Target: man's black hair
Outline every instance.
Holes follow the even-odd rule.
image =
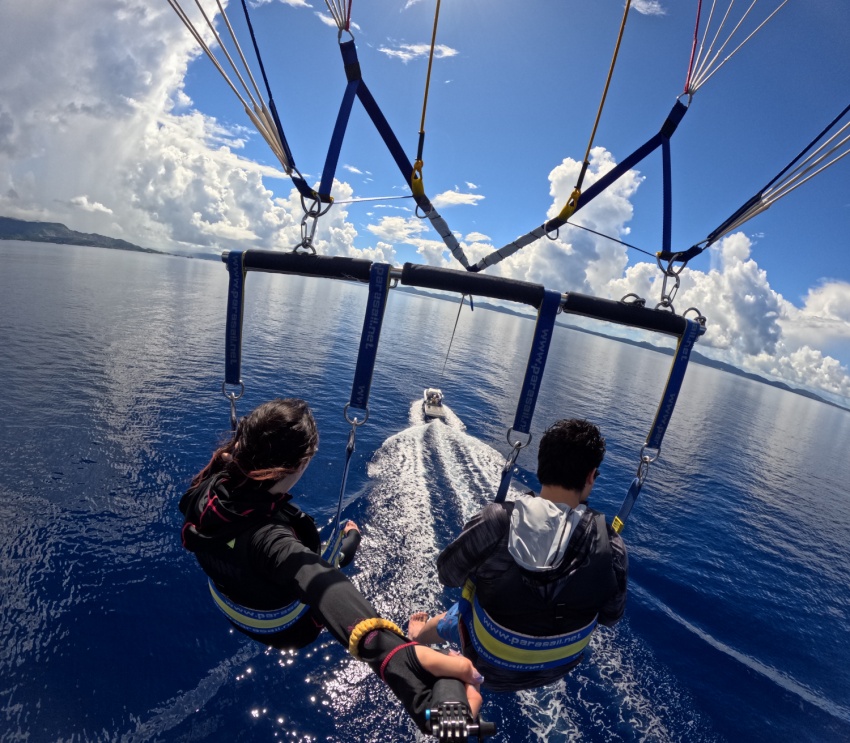
[[[571,490],[583,490],[588,473],[599,467],[605,455],[605,440],[596,426],[588,421],[580,419],[558,420],[548,428],[541,439],[538,454],[538,479],[542,485],[555,485]]]

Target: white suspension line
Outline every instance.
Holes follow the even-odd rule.
[[[198,0],[194,0],[211,32],[245,91],[248,100],[243,96],[229,76],[223,66],[188,16],[177,0],[167,0],[240,102],[250,120],[280,162],[287,174],[292,173],[292,167],[286,155],[275,124],[268,110],[222,6],[219,0],[215,0],[224,18],[243,64],[258,96],[260,103],[255,99],[207,14],[201,6]]]
[[[348,24],[348,18],[345,0],[325,0],[325,3],[337,26],[340,31],[344,30]]]
[[[849,148],[825,164],[821,164],[850,140],[850,133],[816,159],[812,160],[805,169],[799,166],[792,175],[764,196],[772,203],[786,195],[843,158],[850,152]]]
[[[825,170],[841,160],[850,153],[850,147],[832,157],[839,150],[850,142],[850,133],[829,147],[832,142],[850,127],[850,121],[835,133],[803,162],[787,175],[783,181],[767,190],[761,195],[760,200],[743,213],[733,222],[728,225],[721,234],[716,236],[714,242],[736,230],[752,218],[765,211],[777,201],[786,196]],[[831,157],[833,159],[823,163]]]
[[[215,38],[222,52],[228,60],[233,71],[239,80],[253,107],[256,108],[257,104],[248,86],[245,82],[235,63],[227,49],[223,41],[200,3],[200,0],[194,0],[196,5],[202,14]],[[218,2],[218,6],[224,16],[224,10]],[[226,24],[230,27],[229,23]]]
[[[717,0],[713,0],[711,11],[709,15],[708,21],[705,27],[702,41],[695,65],[695,69],[691,79],[692,85],[690,92],[697,90],[693,86],[693,82],[702,75],[710,57],[713,55],[715,45],[730,13],[734,0],[731,1],[708,48],[703,57],[703,51],[712,21]]]
[[[258,86],[243,52],[223,6],[222,7],[221,0],[216,0],[220,12],[223,19],[229,30],[230,36],[242,62],[242,64],[252,84],[257,97],[261,102],[263,99],[263,95]]]
[[[706,60],[700,63],[699,70],[692,80],[691,88],[688,92],[692,94],[703,85],[737,53],[749,40],[769,22],[789,0],[784,0],[729,54],[718,64],[715,64],[716,60],[740,27],[757,1],[753,0],[751,4],[721,47],[716,52],[710,61]],[[710,48],[707,56],[711,54]],[[734,1],[730,5],[730,11]]]

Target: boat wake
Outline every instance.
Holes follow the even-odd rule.
[[[445,405],[445,419],[427,421],[423,415],[421,399],[411,403],[408,428],[385,440],[367,468],[370,480],[358,572],[354,581],[382,614],[405,628],[410,613],[421,610],[433,614],[447,609],[460,595],[456,589],[446,590],[438,583],[435,558],[477,511],[494,498],[505,456],[467,433],[463,422]],[[715,740],[696,720],[697,715],[687,696],[653,659],[651,653],[630,631],[626,619],[612,630],[603,628],[592,638],[590,659],[557,684],[514,694],[485,695],[483,718],[497,722],[502,740],[521,741],[642,740],[677,741],[682,728],[692,730],[691,740],[708,741]],[[407,730],[411,740],[419,735],[384,688],[362,665],[346,659],[324,676],[324,686],[340,737],[357,733],[364,740],[386,740],[387,725]],[[362,724],[365,709],[376,724]],[[512,487],[507,497],[512,500],[520,492]],[[372,737],[362,737],[365,730],[377,730]]]

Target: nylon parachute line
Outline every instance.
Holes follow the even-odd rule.
[[[749,17],[758,0],[751,0],[750,4],[736,22],[732,17],[732,10],[736,0],[731,0],[720,20],[711,40],[706,47],[707,38],[711,35],[717,0],[713,0],[698,52],[686,85],[685,93],[691,96],[710,79],[751,39],[769,22],[789,0],[783,0],[760,22]],[[739,38],[743,34],[748,34],[726,56],[720,59],[721,55],[734,38]],[[728,35],[722,36],[727,23],[734,26]],[[752,24],[756,24],[754,29],[747,33]]]
[[[617,38],[612,58],[600,102],[584,156],[580,173],[575,186],[571,195],[562,209],[559,216],[566,221],[574,213],[580,196],[583,183],[589,164],[589,158],[609,89],[620,48],[632,0],[627,0]]]
[[[669,241],[670,229],[668,224],[671,217],[671,191],[670,184],[671,170],[669,162],[669,141],[688,109],[685,104],[677,100],[658,133],[652,137],[618,164],[602,176],[579,196],[571,216],[589,203],[623,175],[657,149],[662,146],[664,161],[664,187],[665,239]],[[470,270],[478,272],[505,259],[524,247],[533,243],[545,235],[549,235],[569,222],[560,215],[481,259]]]
[[[325,0],[325,4],[329,11],[340,32],[350,32],[350,18],[351,14],[352,0],[348,0],[347,4],[345,0]]]
[[[186,27],[239,101],[252,124],[266,142],[286,173],[303,195],[311,195],[311,191],[295,166],[290,149],[283,132],[271,94],[255,40],[254,48],[269,95],[269,105],[265,101],[233,28],[220,0],[216,0],[215,6],[226,27],[234,51],[232,54],[214,23],[214,14],[207,12],[198,0],[194,0],[207,29],[208,42],[178,0],[168,0],[169,4]],[[243,5],[252,39],[253,31],[247,11],[247,7]],[[218,53],[212,47],[217,47]]]
[[[725,236],[738,229],[745,223],[766,210],[774,203],[842,159],[850,153],[850,118],[841,125],[842,120],[850,113],[849,104],[787,165],[757,193],[748,200],[714,230],[701,242],[685,251],[674,253],[662,250],[658,259],[686,263],[698,255]]]

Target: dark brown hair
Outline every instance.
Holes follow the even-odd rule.
[[[317,452],[319,437],[315,421],[307,402],[296,398],[278,398],[260,405],[240,420],[236,430],[228,440],[214,452],[209,463],[192,481],[196,484],[210,475],[225,471],[232,480],[277,480],[297,470]]]

